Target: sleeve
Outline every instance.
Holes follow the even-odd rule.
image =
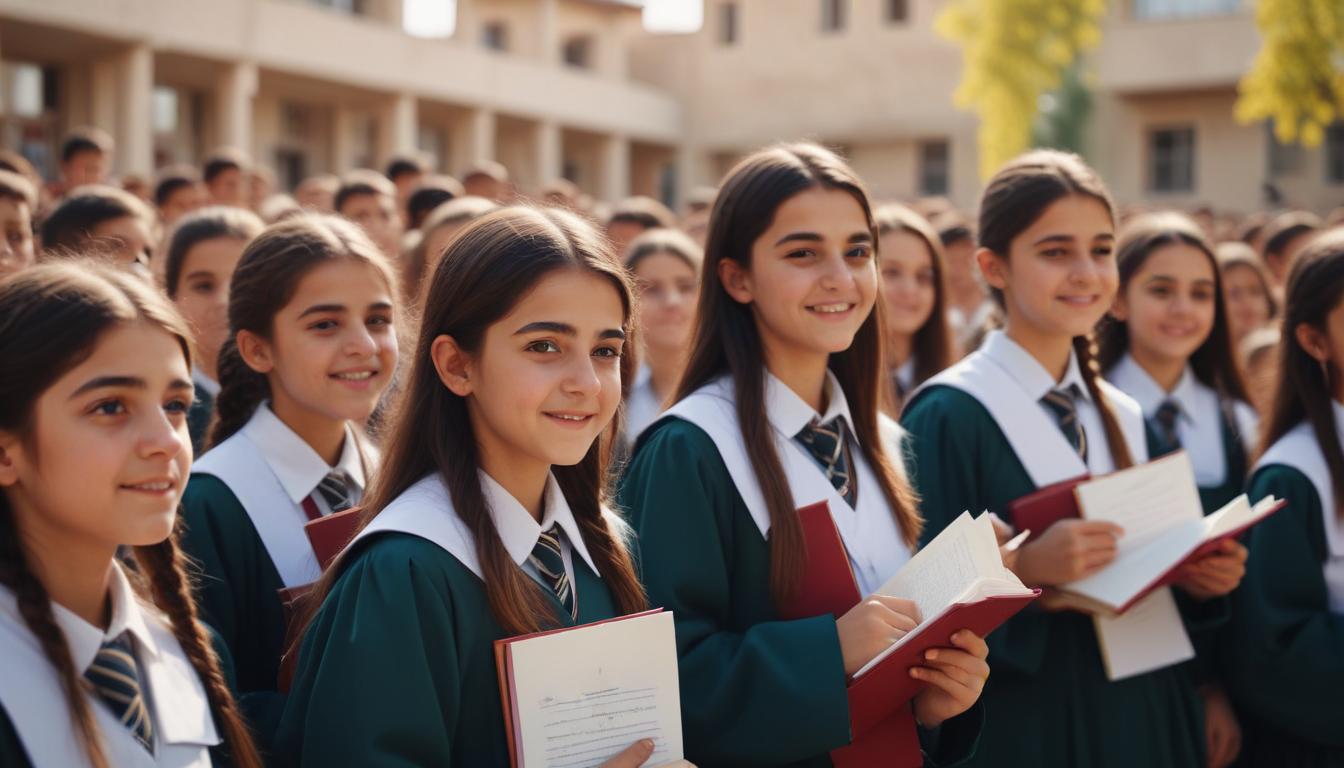
[[[234,589],[235,579],[228,576],[225,532],[230,528],[227,521],[246,514],[225,484],[210,475],[192,475],[181,502],[182,530],[179,545],[192,563],[195,580],[195,594],[201,620],[210,626],[236,663],[239,655],[240,618],[236,609],[238,602]]]
[[[964,713],[948,720],[937,728],[927,729],[920,727],[918,731],[925,768],[955,768],[969,762],[975,755],[984,723],[985,707],[982,699],[978,701]]]
[[[12,722],[4,707],[0,704],[0,765],[15,768],[32,768],[32,763]]]
[[[936,387],[922,394],[903,415],[902,424],[908,432],[906,458],[909,477],[921,500],[921,511],[925,522],[920,545],[925,545],[965,510],[978,513],[989,508],[1007,519],[1003,509],[991,509],[995,495],[988,486],[1005,463],[1015,461],[1002,433],[982,405],[970,395],[947,387]],[[1038,671],[1043,663],[1051,615],[1031,605],[998,628],[988,638],[991,668],[1007,667],[1029,675]]]
[[[410,551],[396,547],[372,547],[348,566],[312,623],[301,646],[298,667],[277,738],[282,764],[298,766],[358,765],[373,768],[452,765],[453,737],[461,710],[462,677],[453,628],[453,607],[448,580],[432,568],[422,567]]]
[[[1290,505],[1253,528],[1249,534],[1247,572],[1241,588],[1235,594],[1235,639],[1232,649],[1235,663],[1229,665],[1228,680],[1239,704],[1270,725],[1306,741],[1344,748],[1344,698],[1338,694],[1344,686],[1344,616],[1331,611],[1322,569],[1326,553],[1321,505],[1312,483],[1300,472],[1284,466],[1271,466],[1257,472],[1249,486],[1252,499],[1271,495],[1288,500]]]
[[[642,442],[626,474],[619,500],[630,513],[640,540],[640,568],[652,603],[675,612],[683,720],[689,760],[707,764],[781,764],[818,756],[850,742],[849,714],[844,671],[835,621],[830,615],[792,621],[756,620],[740,615],[740,603],[754,595],[769,595],[768,585],[752,583],[732,535],[733,515],[748,515],[715,446],[703,431],[683,421],[666,421]],[[773,615],[773,610],[759,610],[759,615]]]

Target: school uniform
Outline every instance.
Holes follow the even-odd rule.
[[[1187,450],[1192,463],[1205,514],[1215,512],[1243,492],[1250,464],[1249,460],[1258,432],[1258,418],[1250,404],[1223,398],[1214,389],[1199,381],[1188,366],[1171,392],[1165,390],[1127,353],[1106,374],[1107,380],[1138,402],[1148,426],[1148,455],[1156,457],[1181,449]]]
[[[627,443],[633,444],[638,436],[657,419],[663,408],[663,403],[654,390],[651,370],[646,366],[641,366],[637,373],[633,386],[625,402],[624,419],[625,434],[628,436]]]
[[[1329,469],[1310,423],[1304,421],[1270,447],[1257,463],[1249,484],[1252,500],[1269,495],[1288,500],[1288,506],[1252,529],[1247,542],[1250,551],[1246,576],[1235,594],[1233,661],[1229,668],[1228,684],[1240,713],[1244,739],[1244,765],[1307,768],[1344,765],[1344,601],[1344,524],[1339,515],[1341,501],[1334,492]],[[1337,438],[1344,442],[1344,404],[1332,403]]]
[[[675,612],[686,758],[704,768],[723,765],[830,765],[829,752],[851,741],[845,672],[833,615],[781,622],[770,593],[769,514],[738,426],[733,379],[723,376],[676,404],[642,436],[618,497],[640,536],[640,570],[652,603]],[[827,372],[828,408],[820,415],[774,376],[767,373],[763,404],[795,506],[827,502],[849,556],[851,569],[862,594],[870,594],[911,557],[873,471],[858,449],[845,396],[835,377]],[[974,749],[980,714],[978,707],[945,723],[938,733],[921,732],[923,746],[942,764],[952,764]],[[797,436],[811,424],[832,425],[843,422],[849,465],[838,488]],[[894,459],[898,456],[899,426],[884,417],[883,426]]]
[[[303,527],[308,520],[328,514],[335,508],[358,503],[366,483],[366,461],[371,464],[375,457],[348,425],[341,458],[333,469],[263,403],[244,427],[195,463],[182,503],[185,532],[181,542],[182,550],[199,563],[202,573],[196,594],[203,619],[217,630],[234,659],[244,708],[263,740],[277,721],[282,703],[277,698],[277,677],[285,642],[286,618],[278,590],[310,584],[322,574]],[[333,501],[327,478],[334,472],[345,478],[345,503]]]
[[[299,766],[362,765],[508,766],[510,760],[492,643],[507,636],[492,615],[473,534],[454,509],[452,499],[438,474],[429,475],[410,487],[372,520],[334,565],[341,573],[304,637],[277,742],[279,764]],[[508,556],[544,588],[560,624],[568,626],[616,617],[616,605],[584,542],[569,505],[553,476],[547,481],[543,519],[539,524],[504,488],[482,471],[480,479],[490,513]],[[557,533],[572,602],[563,601],[530,557],[543,547],[543,532]],[[627,537],[628,527],[612,512],[604,510],[608,525],[617,537]]]
[[[156,608],[139,600],[120,566],[114,565],[110,582],[110,622],[106,631],[90,624],[59,604],[51,604],[56,624],[65,636],[75,671],[91,682],[84,695],[97,726],[108,765],[118,768],[195,768],[212,766],[210,748],[221,743],[204,687],[172,631],[170,621]],[[7,767],[72,768],[90,765],[86,748],[70,715],[62,684],[38,641],[20,615],[13,591],[0,585],[0,764]]]
[[[194,456],[200,457],[204,451],[209,428],[214,414],[214,403],[220,391],[220,384],[206,374],[198,366],[192,366],[191,379],[195,388],[194,399],[187,416],[188,427]]]
[[[916,386],[915,377],[915,358],[912,357],[891,371],[890,375],[894,391],[898,399],[902,401],[915,391]]]
[[[991,510],[1012,523],[1007,504],[1043,486],[1088,473],[1099,475],[1115,469],[1101,417],[1072,352],[1064,378],[1058,382],[1028,352],[1001,331],[993,331],[979,350],[924,384],[910,399],[901,422],[909,434],[907,458],[926,518],[924,540],[931,539],[964,510]],[[1107,681],[1092,618],[1077,612],[1049,613],[1033,605],[1004,624],[989,637],[991,674],[983,694],[987,720],[974,765],[1072,766],[1172,768],[1204,764],[1203,708],[1183,666],[1174,666],[1114,682]],[[1099,388],[1115,412],[1134,461],[1146,461],[1145,428],[1137,403],[1102,381]],[[1226,602],[1194,603],[1175,592],[1188,630],[1226,621]],[[1072,407],[1072,422],[1063,415],[1059,392]]]

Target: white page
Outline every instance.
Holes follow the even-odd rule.
[[[1213,539],[1226,534],[1244,525],[1257,522],[1268,514],[1281,501],[1271,496],[1263,498],[1252,507],[1247,496],[1242,494],[1219,510],[1205,518],[1208,529],[1206,538]]]
[[[599,765],[641,738],[653,738],[657,749],[646,764],[653,767],[683,758],[677,659],[672,612],[664,612],[586,627],[512,643],[510,650],[513,668],[513,695],[517,717],[515,737],[520,745],[520,764],[529,768],[585,768]]]
[[[1114,681],[1159,669],[1193,658],[1195,654],[1170,588],[1163,588],[1152,593],[1122,616],[1095,615],[1094,621],[1109,680]]]
[[[1159,577],[1188,556],[1204,542],[1206,529],[1202,520],[1181,522],[1165,530],[1161,536],[1149,539],[1144,545],[1120,550],[1114,560],[1102,570],[1088,577],[1067,584],[1066,589],[1102,603],[1113,610],[1117,610],[1143,591]]]
[[[999,577],[1005,572],[990,518],[985,514],[973,519],[969,512],[964,512],[910,559],[897,573],[877,590],[877,594],[912,600],[918,606],[923,620],[927,620],[948,606],[979,577]]]
[[[1203,514],[1192,466],[1186,453],[1182,451],[1154,461],[1080,484],[1077,489],[1081,515],[1086,519],[1110,521],[1120,525],[1125,532],[1118,542],[1119,553],[1140,548],[1183,520],[1202,520]]]

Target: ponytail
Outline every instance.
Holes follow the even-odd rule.
[[[1134,460],[1113,405],[1100,387],[1101,375],[1095,351],[1095,341],[1091,335],[1073,337],[1073,348],[1083,378],[1091,398],[1097,407],[1102,420],[1108,447],[1116,470],[1128,468],[1134,466]]]
[[[254,370],[244,361],[238,348],[236,337],[227,340],[220,350],[217,371],[219,377],[220,389],[215,399],[215,416],[207,443],[208,448],[214,448],[243,428],[255,413],[258,407],[271,396],[269,381],[266,376]]]

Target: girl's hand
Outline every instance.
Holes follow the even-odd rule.
[[[601,764],[600,768],[639,768],[651,757],[655,749],[654,741],[650,739],[643,739],[636,742],[617,755]],[[668,764],[665,768],[696,768],[690,762],[683,760]]]
[[[1225,768],[1233,763],[1239,755],[1241,744],[1241,731],[1232,707],[1224,691],[1218,686],[1210,685],[1202,688],[1200,692],[1204,700],[1208,762],[1208,768]]]
[[[911,677],[930,684],[913,699],[913,709],[917,722],[925,728],[933,728],[969,709],[980,696],[990,671],[987,663],[988,647],[984,640],[968,630],[963,629],[953,634],[951,639],[954,646],[931,649],[925,653],[926,664],[910,669]]]
[[[1115,558],[1118,540],[1124,530],[1114,523],[1074,519],[1055,522],[1037,539],[1022,546],[1018,552],[1014,570],[1025,585],[1033,587],[1061,585],[1089,576],[1105,567]]]
[[[1217,550],[1182,568],[1180,575],[1175,583],[1191,596],[1199,600],[1205,600],[1228,594],[1236,588],[1244,575],[1248,551],[1244,546],[1232,539],[1227,539],[1221,542]]]
[[[835,620],[841,648],[845,674],[850,677],[875,656],[916,627],[920,620],[918,609],[912,601],[898,598],[874,594]]]

